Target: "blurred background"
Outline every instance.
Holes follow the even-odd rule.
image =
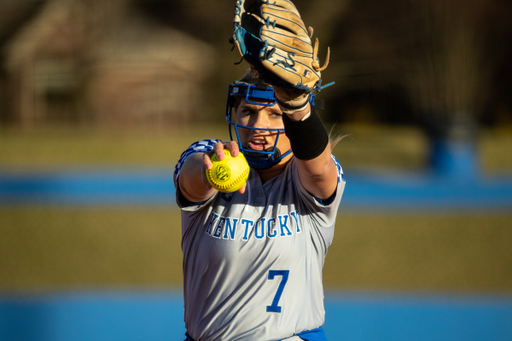
[[[180,154],[194,141],[206,138],[229,139],[225,115],[227,85],[242,76],[247,68],[229,42],[235,1],[209,2],[189,0],[0,0],[0,340],[182,340],[184,332],[181,275],[180,215],[174,201],[172,174]],[[306,24],[313,26],[320,41],[320,61],[331,46],[331,63],[323,75],[324,83],[337,82],[317,95],[324,103],[320,114],[332,133],[348,135],[332,151],[344,168],[347,184],[337,221],[336,233],[323,270],[326,289],[326,334],[332,340],[512,340],[512,76],[512,2],[505,0],[317,0],[294,0]]]

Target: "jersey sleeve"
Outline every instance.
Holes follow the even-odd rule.
[[[200,152],[205,153],[211,151],[216,143],[222,141],[218,139],[208,139],[195,142],[188,147],[181,155],[175,167],[174,176],[175,180],[176,196],[176,201],[179,207],[183,209],[194,207],[199,207],[197,206],[203,203],[195,203],[191,202],[184,198],[179,188],[178,183],[179,178],[183,165],[188,157],[194,154]]]

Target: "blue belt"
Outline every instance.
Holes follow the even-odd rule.
[[[306,331],[299,333],[294,336],[298,336],[302,339],[308,341],[327,341],[327,339],[325,335],[325,333],[322,327],[320,327],[315,329]],[[195,341],[187,332],[185,341]]]
[[[324,331],[322,327],[306,331],[296,334],[297,337],[298,335],[301,339],[309,341],[327,341],[327,339]]]

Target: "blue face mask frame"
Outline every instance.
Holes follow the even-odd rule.
[[[236,135],[236,141],[240,150],[244,155],[251,167],[258,169],[265,169],[273,166],[280,162],[280,160],[289,155],[292,151],[291,149],[278,157],[275,157],[277,149],[277,144],[281,134],[285,132],[284,128],[255,128],[235,123],[232,118],[233,100],[235,96],[242,96],[250,104],[271,107],[277,103],[273,89],[270,87],[265,87],[244,83],[235,82],[229,85],[228,92],[228,96],[226,110],[226,120],[228,124],[230,138],[233,142],[233,127]],[[276,141],[271,151],[257,151],[242,147],[238,128],[262,131],[268,131],[277,133]],[[310,94],[310,103],[314,106],[314,95]]]

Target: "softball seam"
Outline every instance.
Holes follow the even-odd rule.
[[[229,186],[225,184],[225,185],[216,184],[217,187],[224,190],[229,188],[230,187],[236,187],[240,182],[244,178],[245,178],[250,170],[250,169],[248,166],[247,169],[238,176],[233,182],[229,184]],[[212,177],[213,176],[211,176],[213,172],[210,170],[207,172],[208,178],[212,183],[216,183]]]

